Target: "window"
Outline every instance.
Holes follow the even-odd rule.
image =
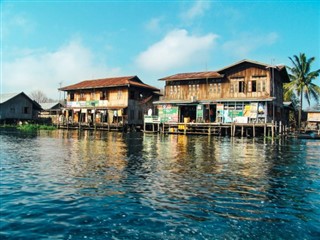
[[[245,85],[244,81],[239,81],[238,84],[238,91],[243,93],[245,89]]]
[[[117,97],[117,99],[121,99],[122,97],[122,91],[120,90],[118,90]]]
[[[257,92],[260,92],[261,90],[261,81],[257,81]]]
[[[221,83],[218,83],[218,93],[222,92],[221,91]]]
[[[23,109],[23,113],[26,114],[30,113],[29,112],[29,107],[24,107]]]
[[[102,91],[100,94],[100,100],[107,100],[107,91]]]
[[[233,93],[234,91],[234,87],[232,83],[230,86],[230,93]]]
[[[257,92],[257,81],[251,81],[251,91],[253,92]]]
[[[209,92],[212,93],[213,91],[213,86],[211,82],[209,85]]]
[[[244,79],[246,79],[242,76],[238,76],[236,77],[232,77],[231,80],[231,84],[233,84],[233,89],[234,93],[242,93],[240,92],[244,93],[245,91],[245,83]]]
[[[213,93],[216,93],[217,91],[217,84],[216,83],[212,86],[214,86],[213,91]]]
[[[86,100],[85,95],[84,93],[80,93],[80,101],[85,101]]]
[[[265,92],[266,90],[266,84],[265,80],[262,80],[262,91]]]
[[[70,93],[70,101],[73,101],[74,99],[74,93]]]
[[[264,76],[252,76],[252,83],[253,85],[255,81],[255,86],[252,86],[252,92],[262,92],[260,91],[265,92],[266,90],[266,76],[262,75]]]
[[[170,86],[170,94],[172,97],[173,93],[173,86]]]

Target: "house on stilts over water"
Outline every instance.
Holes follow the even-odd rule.
[[[126,76],[122,77],[116,77],[91,80],[87,80],[68,86],[58,89],[67,93],[66,101],[66,105],[60,126],[67,128],[83,128],[92,129],[119,130],[129,128],[140,128],[143,124],[143,117],[149,109],[153,107],[152,102],[159,99],[160,93],[159,89],[144,83],[136,76]]]
[[[289,78],[285,66],[275,66],[254,61],[248,60],[241,61],[216,71],[212,71],[185,73],[181,73],[158,79],[165,82],[164,93],[163,99],[153,102],[157,107],[159,115],[150,119],[150,117],[146,116],[145,131],[161,131],[171,133],[182,133],[186,134],[190,133],[219,134],[227,134],[233,136],[237,134],[246,135],[244,134],[256,135],[259,131],[265,134],[275,134],[276,131],[281,132],[288,123],[288,113],[286,108],[283,103],[283,83],[289,82]],[[158,119],[155,122],[151,119]]]

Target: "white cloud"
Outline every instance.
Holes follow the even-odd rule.
[[[191,8],[190,8],[186,11],[182,13],[182,18],[187,20],[191,20],[197,17],[202,16],[205,12],[205,11],[209,9],[210,5],[210,2],[206,1],[202,1],[198,0],[199,1],[195,1]]]
[[[172,69],[201,61],[209,56],[210,52],[214,45],[215,41],[218,36],[212,33],[202,36],[197,36],[188,34],[186,30],[182,29],[178,29],[170,32],[161,40],[151,46],[137,57],[136,62],[138,66],[146,71],[160,72]]]
[[[260,48],[269,46],[273,44],[277,41],[279,37],[277,33],[273,32],[263,35],[247,34],[238,35],[236,40],[232,40],[225,42],[222,46],[222,48],[227,54],[232,55],[238,58],[248,58],[251,52],[252,52]]]
[[[2,67],[3,71],[2,76],[2,92],[18,92],[23,91],[27,94],[35,90],[40,90],[46,94],[49,98],[57,99],[59,83],[62,82],[62,86],[73,84],[86,79],[98,78],[118,75],[120,73],[120,69],[116,68],[111,69],[103,63],[97,63],[91,50],[82,45],[80,41],[70,41],[69,43],[61,47],[55,51],[50,52],[35,50],[32,53],[29,49],[28,53],[9,62],[3,61]]]

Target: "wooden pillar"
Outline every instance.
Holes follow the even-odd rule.
[[[209,124],[208,133],[209,137],[211,134],[211,125]]]
[[[267,131],[267,123],[265,123],[264,126],[264,137],[266,137]]]
[[[241,129],[241,137],[243,137],[244,130],[244,126],[242,124]]]
[[[94,126],[94,130],[96,130],[96,110],[94,110],[93,121]]]
[[[253,136],[255,139],[255,123],[253,123]]]
[[[231,125],[233,129],[232,130],[232,136],[234,137],[235,136],[236,126],[233,122]]]

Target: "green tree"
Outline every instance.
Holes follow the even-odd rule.
[[[310,100],[313,99],[319,102],[320,96],[320,87],[312,82],[319,76],[320,69],[315,71],[311,71],[311,64],[315,61],[315,57],[307,58],[304,53],[300,53],[299,56],[295,55],[294,54],[293,58],[289,57],[293,66],[291,67],[287,67],[289,71],[290,82],[284,85],[284,99],[289,100],[293,99],[297,96],[300,100],[299,103],[298,126],[300,131],[301,125],[301,116],[303,104],[303,99],[306,99],[309,106],[310,106]]]

